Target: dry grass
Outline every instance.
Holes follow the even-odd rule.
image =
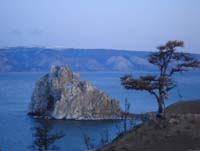
[[[200,150],[200,101],[191,101],[179,102],[172,105],[167,108],[167,112],[168,116],[166,120],[157,120],[152,113],[152,120],[149,121],[137,126],[137,127],[130,131],[122,135],[117,139],[111,143],[100,149],[97,151],[195,151]]]

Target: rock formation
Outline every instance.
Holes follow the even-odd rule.
[[[34,91],[32,95],[31,102],[29,106],[29,114],[35,115],[48,118],[63,119],[93,120],[100,119],[115,119],[120,118],[122,111],[118,101],[110,99],[110,97],[100,90],[99,90],[86,81],[81,81],[79,74],[73,72],[66,66],[52,66],[50,73],[47,74],[39,79],[36,83]]]

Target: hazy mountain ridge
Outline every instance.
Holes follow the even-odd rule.
[[[27,48],[29,47],[14,47],[10,48],[0,48],[0,72],[23,72],[44,71],[48,71],[51,65],[54,64],[58,65],[67,64],[75,71],[119,71],[142,70],[154,70],[150,64],[148,63],[146,59],[149,53],[150,52],[138,51],[131,51],[117,50],[95,49],[73,49],[71,48],[67,49],[63,49],[35,47]],[[200,55],[195,55],[199,58],[200,58]]]

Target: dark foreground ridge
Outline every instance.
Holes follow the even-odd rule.
[[[122,134],[111,143],[107,145],[100,149],[95,150],[98,151],[199,151],[200,149],[200,100],[193,101],[185,101],[176,103],[172,105],[167,108],[167,120],[157,120],[152,113],[150,120],[141,124],[137,126],[133,129],[128,132]]]
[[[118,101],[112,99],[106,94],[100,90],[96,88],[91,84],[89,82],[80,80],[79,74],[73,72],[66,66],[52,66],[50,73],[47,74],[39,79],[36,83],[29,108],[29,114],[33,115],[37,115],[37,116],[46,118],[63,119],[89,120],[115,119],[117,119],[121,117],[122,110],[121,109]]]

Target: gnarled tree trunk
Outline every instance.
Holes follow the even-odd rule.
[[[162,118],[166,117],[165,116],[165,105],[164,98],[160,97],[157,101],[158,105],[158,108],[157,117]]]

